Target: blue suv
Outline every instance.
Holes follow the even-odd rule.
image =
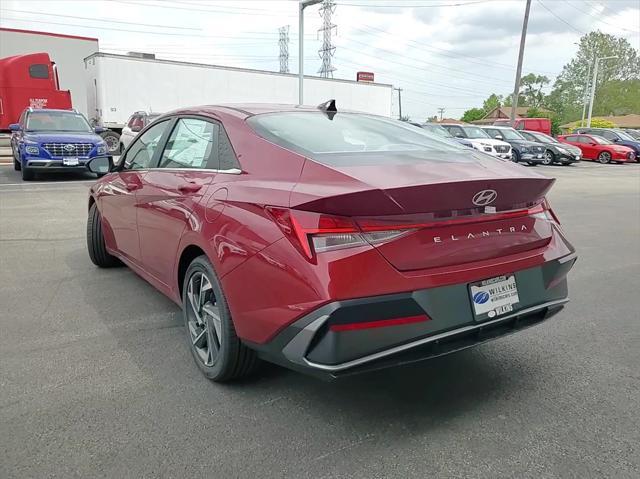
[[[23,181],[33,180],[36,172],[48,171],[68,171],[73,170],[88,171],[85,165],[91,159],[98,156],[107,156],[107,146],[103,139],[92,129],[85,117],[75,111],[66,110],[38,109],[27,108],[20,116],[19,123],[11,124],[9,129],[13,132],[11,142],[15,170],[21,171]]]

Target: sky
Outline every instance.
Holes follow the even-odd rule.
[[[466,109],[480,106],[490,93],[509,94],[513,89],[525,0],[335,0],[332,37],[335,53],[333,58],[334,78],[355,79],[357,70],[374,72],[376,81],[402,88],[402,113],[415,121],[423,121],[444,107],[444,117],[459,118]],[[229,1],[209,0],[0,0],[0,26],[14,28],[97,37],[101,51],[124,54],[129,51],[151,52],[160,58],[279,71],[278,28],[289,25],[289,70],[298,71],[298,6],[296,1],[244,0]],[[583,34],[596,30],[627,38],[635,48],[640,49],[640,0],[532,0],[524,58],[523,75],[529,73],[543,74],[553,80],[576,53],[578,40]],[[322,45],[320,10],[317,4],[305,9],[305,74],[316,74],[321,65],[318,50]],[[394,114],[398,113],[397,96],[394,97]]]

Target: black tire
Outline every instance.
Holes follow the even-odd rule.
[[[187,269],[182,287],[183,309],[186,337],[191,352],[197,365],[206,377],[217,382],[223,382],[247,376],[257,368],[259,361],[255,352],[244,345],[237,336],[227,302],[217,277],[207,257],[203,255],[194,259]],[[197,283],[199,277],[200,285],[205,277],[208,285],[203,293]],[[218,316],[206,314],[207,308],[211,312],[215,312]],[[198,314],[194,313],[196,307],[200,308]],[[210,340],[215,347],[210,350]],[[190,282],[192,282],[191,290],[194,294],[190,293]],[[202,337],[202,342],[197,341]]]
[[[542,164],[547,166],[551,165],[556,162],[556,157],[552,150],[545,150],[544,156],[543,157]]]
[[[611,159],[611,155],[609,152],[603,151],[597,156],[597,161],[602,164],[606,164],[610,163]]]
[[[513,160],[514,162],[519,163],[520,163],[520,155],[518,151],[514,149],[513,150],[513,155],[512,153]]]
[[[528,164],[530,166],[537,166],[538,163],[536,162],[529,161]]]
[[[107,144],[107,155],[119,155],[121,151],[120,150],[120,135],[113,131],[108,130],[99,134]]]
[[[18,160],[14,158],[14,170],[17,171],[21,171],[21,164]]]
[[[22,180],[25,181],[30,181],[34,179],[35,178],[35,174],[33,170],[29,168],[26,167],[22,167],[21,170]]]
[[[117,266],[121,264],[118,259],[107,252],[105,245],[100,214],[95,203],[89,209],[87,224],[87,248],[91,260],[97,267],[106,268]]]

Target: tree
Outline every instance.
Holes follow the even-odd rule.
[[[578,52],[572,60],[564,66],[562,71],[556,79],[552,91],[547,99],[547,105],[559,114],[563,121],[568,121],[580,118],[584,99],[587,92],[587,86],[593,71],[594,59],[598,57],[616,56],[619,58],[600,61],[596,88],[596,102],[594,106],[594,115],[608,114],[605,108],[613,109],[624,106],[623,99],[610,103],[606,106],[600,103],[599,98],[602,88],[610,82],[615,80],[623,82],[636,80],[640,79],[640,58],[637,51],[626,39],[596,31],[585,35],[580,39]]]
[[[485,111],[481,108],[472,108],[464,112],[463,116],[461,118],[462,121],[466,122],[470,122],[482,119],[485,115]]]
[[[492,93],[483,103],[483,109],[485,113],[488,113],[494,109],[502,106],[503,96]]]
[[[520,99],[523,99],[522,106],[527,106],[535,108],[541,107],[543,105],[545,96],[542,90],[550,82],[549,78],[543,75],[537,75],[533,73],[529,73],[521,78],[520,84],[519,103],[520,105]]]

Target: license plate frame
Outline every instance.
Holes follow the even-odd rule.
[[[519,296],[515,274],[507,274],[471,283],[468,286],[469,297],[475,321],[479,322],[497,318],[501,316],[512,312],[516,310],[519,303]]]

